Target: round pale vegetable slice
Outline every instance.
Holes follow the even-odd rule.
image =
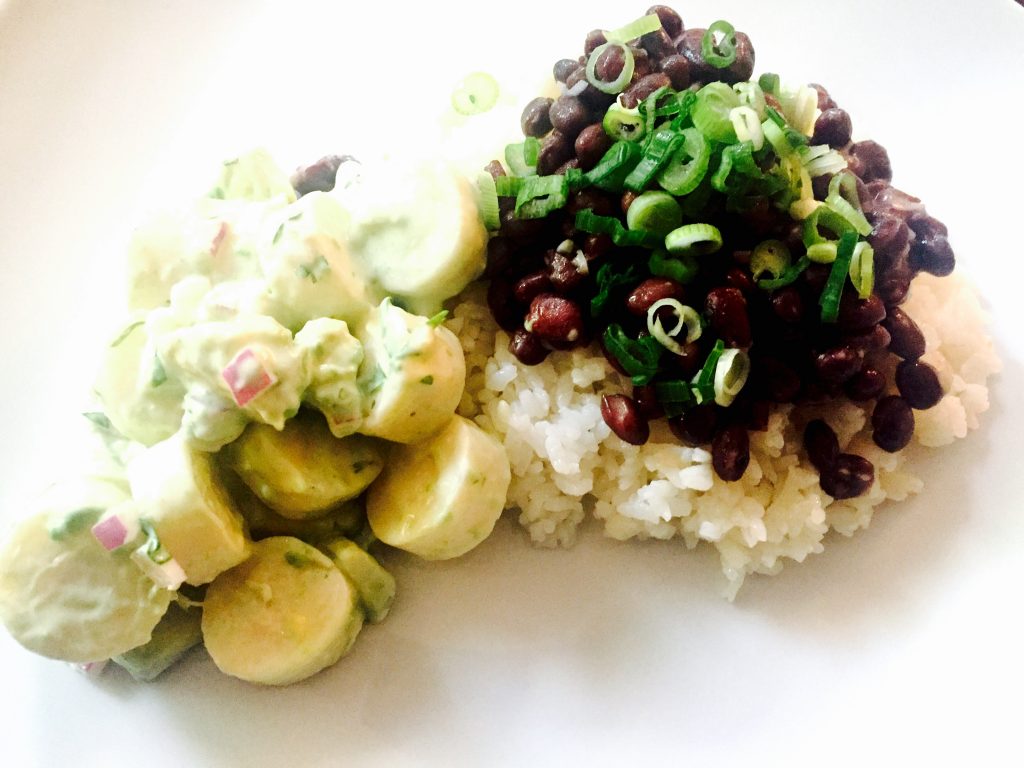
[[[151,447],[131,461],[127,471],[132,494],[140,518],[151,525],[161,543],[182,568],[189,584],[203,584],[212,581],[218,574],[244,560],[249,555],[249,542],[244,534],[242,518],[232,505],[231,499],[215,477],[212,455],[189,447],[182,432]]]
[[[161,588],[143,574],[129,558],[128,550],[108,552],[89,530],[105,509],[128,498],[122,489],[104,480],[84,479],[52,489],[41,500],[41,509],[18,525],[0,552],[0,618],[14,639],[29,650],[48,657],[78,663],[101,661],[147,642],[170,602],[174,593]]]
[[[371,555],[352,541],[342,537],[328,543],[322,548],[355,587],[359,596],[361,606],[369,622],[378,623],[386,617],[394,601],[396,593],[396,583],[394,577]]]
[[[393,450],[383,473],[369,489],[367,497],[367,516],[375,535],[385,543],[431,560],[450,559],[471,550],[489,535],[502,511],[511,477],[509,461],[503,446],[470,421],[456,415],[443,430],[428,440],[417,444],[398,446]]]
[[[418,442],[437,432],[450,420],[461,398],[465,383],[465,363],[461,346],[453,333],[439,324],[441,317],[429,319],[406,312],[386,299],[381,303],[366,326],[362,338],[365,354],[359,381],[368,403],[368,411],[359,432],[402,443]]]
[[[339,504],[360,495],[383,469],[383,454],[376,439],[359,435],[338,438],[333,435],[323,415],[315,411],[304,411],[286,423],[283,430],[279,431],[267,424],[252,423],[238,440],[226,447],[225,456],[228,466],[235,470],[250,489],[273,510],[284,517],[299,519],[323,516]]]
[[[364,620],[355,588],[325,554],[294,537],[272,537],[254,544],[248,560],[221,575],[209,586],[204,601],[202,628],[205,646],[216,665],[222,672],[250,682],[271,685],[286,685],[306,678],[333,664],[348,651],[358,635]]]

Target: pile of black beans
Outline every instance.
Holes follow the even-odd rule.
[[[885,148],[873,141],[852,142],[852,121],[821,86],[815,85],[820,112],[812,141],[841,151],[855,177],[862,207],[873,228],[875,290],[862,301],[847,284],[836,324],[822,323],[818,301],[831,267],[813,263],[794,284],[768,293],[754,285],[749,268],[750,251],[765,238],[785,241],[796,259],[803,253],[802,224],[766,201],[739,215],[710,206],[699,219],[718,226],[725,244],[717,254],[702,258],[700,275],[690,285],[648,275],[612,295],[611,312],[594,321],[588,310],[597,289],[595,275],[604,262],[646,264],[646,251],[615,247],[608,236],[577,232],[574,217],[582,209],[623,218],[635,194],[614,195],[589,186],[573,193],[566,207],[540,220],[519,220],[508,198],[501,199],[500,229],[488,245],[489,308],[499,325],[511,335],[510,350],[523,364],[538,364],[552,352],[599,342],[608,323],[619,323],[629,332],[643,334],[648,307],[669,296],[702,311],[711,328],[679,355],[669,355],[661,379],[689,378],[700,368],[716,338],[750,353],[751,376],[735,402],[726,409],[709,402],[668,420],[673,433],[686,445],[710,446],[716,473],[725,480],[739,480],[749,463],[749,430],[765,430],[772,403],[822,402],[844,397],[864,404],[875,401],[871,422],[874,441],[888,452],[906,447],[914,431],[914,410],[933,407],[943,395],[936,371],[921,359],[926,344],[918,325],[901,308],[915,273],[950,274],[955,262],[944,225],[927,214],[920,201],[890,185],[892,170]],[[613,97],[588,85],[575,96],[565,93],[582,80],[588,55],[606,40],[600,29],[587,34],[582,57],[555,62],[553,76],[566,87],[557,99],[538,97],[527,104],[521,118],[523,133],[541,140],[537,172],[543,175],[593,167],[611,144],[600,123]],[[725,70],[708,66],[700,51],[705,29],[685,29],[679,14],[666,6],[652,6],[664,27],[631,45],[636,64],[632,79],[619,98],[631,107],[665,84],[679,90],[717,80],[732,83],[750,79],[754,68],[754,49],[745,33],[736,32],[736,60]],[[840,452],[837,437],[823,420],[809,423],[803,441],[811,463],[819,469],[822,488],[836,499],[863,495],[874,481],[874,466],[864,457]],[[665,416],[653,385],[634,386],[631,393],[605,397],[601,411],[610,428],[625,441],[642,445],[649,437],[649,421]],[[612,48],[597,62],[598,76],[611,81],[621,70],[621,53]],[[815,178],[816,197],[824,200],[830,177]],[[486,168],[495,178],[506,172],[496,160]]]

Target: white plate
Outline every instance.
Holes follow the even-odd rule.
[[[682,16],[695,27],[724,16],[753,37],[759,70],[825,83],[853,116],[856,134],[882,141],[893,157],[896,185],[923,197],[931,212],[948,223],[961,269],[982,287],[1006,370],[996,379],[983,429],[925,462],[926,491],[907,503],[884,508],[870,529],[851,540],[831,538],[825,552],[772,578],[752,577],[733,605],[720,599],[716,557],[672,544],[618,544],[590,535],[569,552],[535,551],[510,519],[470,557],[440,566],[392,556],[400,599],[387,623],[367,630],[351,655],[326,673],[283,691],[260,689],[223,677],[200,652],[153,685],[137,685],[116,672],[92,681],[0,638],[0,687],[5,716],[0,762],[4,766],[453,765],[631,764],[642,756],[674,764],[894,764],[949,756],[989,765],[1019,753],[1019,692],[1024,684],[1019,578],[1024,561],[1022,501],[1022,327],[1021,147],[1024,9],[1011,0],[825,3],[688,2]],[[382,135],[429,139],[421,125],[467,71],[523,72],[518,83],[529,91],[557,57],[576,54],[588,29],[621,25],[646,7],[600,2],[445,5],[373,3],[347,12],[339,2],[295,9],[239,0],[184,3],[0,0],[0,357],[2,361],[0,513],[6,525],[27,497],[69,461],[62,437],[90,383],[94,350],[116,316],[122,248],[129,224],[153,197],[202,188],[219,159],[255,145],[268,146],[288,167],[325,153],[371,147]]]

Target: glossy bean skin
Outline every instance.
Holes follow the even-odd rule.
[[[835,464],[840,454],[840,448],[836,434],[826,422],[820,419],[811,420],[806,426],[803,435],[803,443],[809,459],[813,466],[821,472],[825,472]]]
[[[853,454],[841,453],[827,470],[821,473],[820,482],[823,491],[838,500],[852,498],[862,495],[870,488],[874,481],[874,467],[872,463],[863,457]]]
[[[548,115],[551,126],[573,143],[581,131],[593,120],[589,110],[578,97],[562,95],[551,104]]]
[[[819,379],[826,384],[841,384],[850,379],[860,371],[863,364],[863,355],[859,353],[850,346],[846,345],[824,351],[814,358],[814,366]]]
[[[815,122],[812,144],[826,144],[833,148],[839,149],[845,147],[850,141],[852,134],[852,122],[849,115],[846,111],[836,107],[825,109]]]
[[[551,175],[564,163],[573,157],[574,152],[572,139],[556,130],[551,130],[543,140],[538,154],[537,173],[541,175]]]
[[[715,405],[711,403],[706,403],[689,409],[680,416],[669,420],[669,426],[674,435],[685,444],[695,447],[707,445],[714,437],[718,422],[718,411]]]
[[[664,5],[654,5],[647,9],[644,15],[656,14],[658,17],[664,31],[672,38],[677,37],[683,30],[683,22],[679,14],[671,7]]]
[[[554,78],[557,82],[565,83],[569,76],[577,69],[579,65],[577,61],[573,59],[561,59],[554,64],[552,73]]]
[[[705,304],[705,312],[713,329],[728,347],[748,348],[751,343],[751,330],[746,301],[741,291],[733,287],[717,287],[708,292]]]
[[[646,317],[649,308],[658,301],[668,298],[672,298],[682,302],[685,296],[685,286],[669,278],[653,277],[645,280],[635,287],[626,298],[626,307],[631,314],[638,317]]]
[[[642,414],[635,401],[625,395],[603,395],[601,402],[601,411],[603,420],[618,437],[628,443],[635,445],[642,445],[647,442],[650,432],[648,421]]]
[[[875,443],[884,450],[890,452],[897,452],[909,444],[913,434],[915,421],[913,412],[909,404],[901,397],[894,395],[890,395],[880,399],[876,405],[871,420],[873,432],[872,436]]]
[[[865,182],[876,180],[890,181],[892,177],[892,169],[888,154],[883,146],[872,140],[865,140],[851,145],[848,150],[848,160],[850,169],[861,179]]]
[[[891,340],[888,348],[894,353],[905,360],[915,360],[921,357],[926,352],[926,343],[923,333],[918,325],[905,311],[898,307],[892,307],[883,325],[890,334]]]
[[[573,144],[573,149],[576,153],[576,159],[580,161],[580,168],[587,172],[596,165],[601,158],[612,146],[612,139],[605,131],[601,123],[593,123],[582,129]]]
[[[734,424],[726,427],[719,431],[712,440],[712,464],[717,475],[722,479],[728,482],[738,481],[743,475],[750,461],[749,444],[749,436],[747,430],[743,425]]]
[[[940,401],[943,395],[943,391],[936,372],[930,365],[919,360],[905,360],[896,367],[895,380],[900,393],[910,406],[917,410],[924,410],[932,407]]]
[[[877,398],[885,390],[886,382],[884,374],[874,367],[865,366],[845,384],[844,391],[851,400],[863,402]]]
[[[521,362],[526,365],[538,365],[546,359],[550,351],[535,334],[529,332],[522,328],[518,328],[512,335],[509,342],[509,351]]]
[[[574,302],[563,297],[551,294],[542,294],[532,300],[525,322],[525,328],[543,340],[559,345],[572,345],[581,339],[584,329],[583,315],[579,306]]]
[[[549,116],[554,100],[546,97],[537,97],[527,103],[521,114],[521,129],[525,136],[538,138],[542,137],[552,129],[552,123]]]

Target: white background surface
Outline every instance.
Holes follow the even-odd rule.
[[[91,681],[0,638],[0,766],[624,765],[642,757],[669,765],[883,765],[955,759],[975,765],[1017,765],[1024,675],[1021,582],[1024,551],[1022,504],[1022,228],[1024,9],[1012,1],[689,2],[679,8],[688,27],[726,18],[753,37],[758,70],[824,83],[853,116],[855,132],[889,148],[897,186],[922,196],[932,213],[948,223],[961,269],[982,287],[1006,368],[995,382],[983,430],[923,463],[924,494],[879,513],[871,529],[769,579],[752,578],[733,605],[720,599],[716,557],[672,544],[617,544],[589,534],[572,552],[534,551],[511,519],[469,557],[440,566],[392,556],[400,599],[387,623],[366,630],[350,656],[328,672],[285,690],[260,689],[223,677],[200,651],[154,685],[138,685],[116,672]],[[589,28],[621,26],[647,7],[602,2],[451,5],[374,3],[347,12],[342,4],[274,6],[266,3],[5,0],[0,9],[0,522],[10,523],[39,486],[61,473],[70,452],[62,436],[90,385],[94,352],[116,316],[122,247],[131,222],[154,195],[203,191],[218,160],[255,145],[267,146],[289,167],[331,151],[357,151],[380,140],[428,142],[427,113],[442,108],[455,81],[471,70],[523,70],[523,83],[540,82],[555,58],[577,55]]]

